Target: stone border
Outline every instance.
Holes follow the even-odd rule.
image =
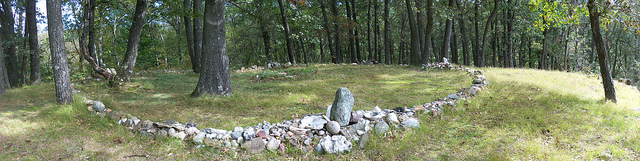
[[[398,129],[419,128],[419,114],[425,114],[435,117],[442,117],[442,108],[449,106],[455,106],[456,102],[468,99],[485,88],[488,82],[482,71],[470,69],[448,63],[445,58],[443,63],[426,64],[422,65],[422,70],[436,69],[464,70],[474,77],[472,85],[438,100],[409,108],[405,107],[400,107],[393,109],[381,109],[377,106],[369,111],[360,110],[356,111],[337,109],[344,105],[335,105],[343,97],[340,90],[346,90],[351,98],[350,106],[353,107],[353,97],[347,89],[340,88],[336,94],[336,101],[328,107],[326,114],[310,114],[302,117],[273,124],[265,121],[254,126],[236,127],[231,130],[208,128],[198,129],[196,123],[191,123],[182,124],[172,119],[161,122],[155,122],[148,120],[143,120],[122,111],[113,111],[105,107],[102,102],[85,99],[89,111],[102,117],[107,117],[135,133],[145,137],[153,138],[158,137],[172,137],[187,141],[191,141],[197,144],[197,148],[208,146],[218,148],[244,149],[250,153],[259,153],[266,149],[270,151],[284,153],[286,149],[285,142],[306,152],[313,150],[319,153],[339,153],[350,152],[353,146],[352,142],[357,141],[360,148],[364,148],[368,140],[370,133],[385,134],[389,132],[390,128]],[[341,124],[329,119],[331,109],[335,111],[342,111],[342,117],[348,116],[348,124],[344,124],[345,118],[341,119]]]

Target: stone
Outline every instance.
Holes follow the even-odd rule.
[[[332,121],[328,123],[325,126],[325,128],[330,134],[335,135],[339,133],[340,131],[340,125],[339,123],[335,121]]]
[[[330,117],[329,117],[332,121],[336,121],[342,126],[348,125],[351,117],[351,112],[353,108],[354,102],[353,94],[345,87],[341,87],[336,91],[335,98],[330,111]]]
[[[345,138],[347,137],[340,135],[336,135],[332,136],[326,136],[322,138],[318,145],[320,145],[323,153],[325,152],[330,154],[341,153],[349,152],[350,151],[352,147],[352,143]],[[319,151],[317,147],[316,149],[320,154],[320,149]]]
[[[140,131],[140,133],[139,134],[145,137],[152,138],[154,138],[154,135],[152,133],[145,131]]]
[[[279,151],[280,153],[284,153],[285,152],[287,148],[286,148],[285,144],[281,143],[279,146]]]
[[[171,124],[179,124],[179,122],[177,122],[177,121],[173,119],[168,119],[170,120],[165,121],[166,123]]]
[[[197,127],[196,123],[190,122],[185,124],[186,128],[194,127],[198,128]]]
[[[176,132],[178,133],[173,133],[175,134],[171,136],[174,137],[178,138],[182,140],[184,140],[184,138],[188,135],[186,133],[182,132]]]
[[[164,130],[158,130],[156,135],[160,137],[167,137],[168,136],[168,132]]]
[[[232,143],[229,141],[225,141],[224,143],[224,147],[228,147],[226,148],[231,147],[232,147]]]
[[[230,144],[231,142],[231,147],[235,147],[234,148],[239,146],[238,142],[235,140],[231,140]]]
[[[233,130],[233,132],[238,132],[242,133],[244,129],[241,127],[235,127]]]
[[[315,149],[317,153],[322,154],[324,153],[324,151],[321,144],[317,144]]]
[[[402,122],[402,126],[405,128],[418,128],[420,125],[419,121],[415,118],[410,118]]]
[[[367,143],[369,139],[369,134],[365,133],[366,134],[363,134],[358,142],[360,148],[363,149],[365,148]]]
[[[449,94],[447,98],[452,99],[454,100],[460,98],[455,94]]]
[[[389,130],[389,126],[386,122],[380,121],[382,122],[377,123],[374,128],[375,128],[375,132],[378,134],[383,134]]]
[[[198,133],[200,131],[195,127],[190,127],[185,130],[186,134],[190,135],[194,135]]]
[[[215,147],[216,145],[215,146],[215,141],[213,139],[206,137],[205,137],[203,141],[204,141],[204,144],[211,147]]]
[[[318,135],[323,136],[325,135],[325,131],[323,130],[319,130],[321,131],[318,131],[317,135],[318,133]]]
[[[252,127],[248,127],[244,129],[243,134],[243,138],[246,140],[251,140],[255,135],[255,131]]]
[[[362,130],[358,130],[356,131],[358,135],[362,135],[366,133],[366,132]]]
[[[480,79],[474,79],[472,83],[475,84],[483,84],[483,81]]]
[[[261,138],[266,139],[268,135],[267,134],[265,130],[260,130],[256,133],[256,137],[260,137]]]
[[[250,153],[255,154],[262,152],[265,148],[265,145],[264,141],[260,138],[253,138],[241,146]]]
[[[358,112],[354,111],[351,112],[351,117],[349,123],[349,124],[353,124],[357,123],[361,120],[362,116],[363,115],[358,114]]]
[[[242,137],[242,132],[233,132],[232,131],[231,136],[234,140]]]
[[[193,140],[195,143],[202,144],[206,135],[206,133],[202,132],[200,133],[199,133],[193,137]],[[162,131],[164,131],[163,129]]]
[[[331,113],[331,111],[332,105],[330,105],[332,104],[328,105],[325,116],[329,117]]]
[[[317,116],[311,115],[313,116],[305,116],[300,122],[299,127],[301,128],[318,129],[322,129],[325,125],[328,122],[321,116]]]
[[[267,143],[266,147],[267,149],[268,150],[274,152],[279,149],[280,143],[282,141],[275,139],[270,139]]]
[[[94,102],[92,106],[93,111],[96,112],[104,112],[106,110],[105,106],[102,102],[98,101],[96,102]]]
[[[399,123],[399,121],[397,115],[394,113],[389,113],[387,116],[387,120],[391,123]]]

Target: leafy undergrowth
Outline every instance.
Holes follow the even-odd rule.
[[[491,83],[488,89],[479,93],[476,98],[458,103],[456,107],[445,108],[441,119],[421,116],[421,128],[372,136],[365,149],[354,148],[351,153],[340,155],[322,155],[291,148],[284,155],[268,152],[255,155],[223,149],[204,148],[198,149],[194,145],[175,139],[153,139],[137,136],[108,119],[89,114],[83,104],[78,101],[71,105],[60,106],[55,104],[53,85],[47,84],[14,89],[0,98],[0,160],[55,160],[62,159],[85,160],[121,160],[126,159],[181,160],[193,159],[202,160],[226,159],[253,160],[317,159],[340,160],[580,160],[608,159],[615,160],[635,160],[640,147],[639,124],[640,93],[630,87],[616,84],[618,104],[605,102],[600,80],[579,74],[559,72],[519,69],[501,69],[487,68],[485,74]],[[323,113],[332,101],[337,87],[348,87],[355,96],[355,109],[370,109],[376,105],[385,108],[416,105],[442,97],[470,84],[471,78],[465,72],[436,70],[422,71],[407,67],[318,65],[304,68],[292,68],[275,71],[257,71],[232,74],[232,84],[235,94],[229,97],[218,97],[190,98],[189,94],[197,82],[197,75],[189,73],[184,74],[150,73],[140,75],[117,89],[106,88],[106,83],[93,81],[75,82],[83,92],[75,97],[79,101],[82,95],[94,100],[102,100],[108,108],[125,111],[141,118],[156,121],[175,119],[181,123],[196,122],[199,127],[230,129],[235,126],[249,126],[263,121],[276,122],[311,113]],[[123,158],[132,155],[148,155],[148,158],[136,156],[129,158]]]

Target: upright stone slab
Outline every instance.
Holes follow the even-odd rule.
[[[345,126],[348,125],[351,117],[351,112],[353,108],[354,102],[353,94],[345,87],[342,87],[337,90],[334,101],[331,107],[330,114],[330,120],[338,122],[341,126]]]

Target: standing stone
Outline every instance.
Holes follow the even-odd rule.
[[[341,126],[345,126],[348,125],[351,118],[351,112],[353,108],[354,102],[354,98],[352,93],[345,87],[340,87],[336,92],[335,98],[330,111],[330,119],[333,121],[337,121]]]

